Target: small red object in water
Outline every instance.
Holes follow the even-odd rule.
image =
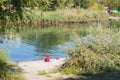
[[[50,56],[47,55],[45,59],[45,62],[50,62]]]

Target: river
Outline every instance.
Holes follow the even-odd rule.
[[[60,25],[48,26],[44,26],[44,28],[42,28],[39,26],[36,27],[38,28],[32,27],[34,26],[25,29],[14,35],[1,35],[0,40],[0,48],[1,48],[9,55],[9,59],[13,61],[19,62],[22,61],[28,61],[44,59],[46,55],[50,55],[51,58],[58,58],[65,57],[69,54],[63,49],[65,49],[64,46],[67,45],[72,45],[70,38],[70,33],[74,31],[81,35],[85,34],[84,33],[84,31],[88,26],[89,25],[90,27],[90,24],[72,24],[68,25]]]

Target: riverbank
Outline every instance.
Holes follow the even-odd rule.
[[[19,67],[23,70],[23,75],[25,76],[26,80],[61,80],[61,78],[66,78],[72,75],[64,75],[60,73],[52,73],[48,75],[47,74],[45,75],[39,75],[37,74],[41,71],[49,72],[61,66],[64,62],[65,58],[61,58],[59,59],[51,59],[51,61],[49,62],[44,62],[44,60],[32,61],[24,62],[20,62],[18,63]]]
[[[99,20],[105,18],[103,19],[108,19],[108,14],[105,14],[107,13],[103,10],[99,10],[87,9],[88,10],[84,9],[65,9],[53,11],[42,11],[38,9],[26,9],[22,11],[22,15],[23,13],[22,17],[23,17],[21,21],[20,19],[12,21],[13,20],[9,19],[11,16],[8,17],[8,21],[6,21],[6,24],[5,21],[0,21],[1,24],[3,24],[3,26],[6,25],[9,29],[9,26],[16,27],[17,25],[17,29],[18,31],[24,28],[21,26],[26,25],[49,25],[58,24],[73,23],[83,23],[98,22]],[[11,30],[11,27],[10,28]]]

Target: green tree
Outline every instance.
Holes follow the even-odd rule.
[[[5,4],[6,0],[0,0],[0,10],[1,12],[4,8],[5,10]]]
[[[85,9],[89,7],[89,0],[74,0],[75,6],[75,7],[78,6],[81,8],[84,8]]]
[[[18,14],[18,16],[22,21],[22,9],[21,4],[22,0],[11,0],[11,3],[16,11],[16,14]]]
[[[1,17],[0,15],[0,21],[1,19],[4,20],[5,18],[5,16],[10,12],[7,12],[9,8],[9,4],[10,5],[8,1],[9,0],[0,0],[0,13]]]
[[[120,8],[120,0],[109,0],[108,5],[109,8],[112,9],[116,9],[116,10]]]
[[[59,8],[64,8],[65,6],[65,4],[66,0],[51,0],[51,9],[55,10]]]
[[[39,0],[38,4],[39,2],[39,8],[44,11],[50,10],[50,4],[51,4],[50,0]]]
[[[22,0],[21,3],[21,7],[26,7],[33,8],[37,6],[38,6],[39,2],[38,4],[38,0]]]
[[[89,0],[89,6],[92,6],[90,7],[94,6],[94,5],[96,2],[96,0]]]
[[[74,6],[74,0],[66,0],[65,5],[66,6],[70,8]]]

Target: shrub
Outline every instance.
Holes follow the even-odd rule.
[[[70,54],[68,59],[64,65],[62,66],[63,70],[63,72],[65,68],[71,66],[76,66],[79,70],[80,72],[82,69],[82,72],[99,73],[97,72],[107,71],[120,70],[120,45],[119,47],[120,43],[120,31],[115,32],[115,31],[108,28],[96,27],[95,28],[91,27],[93,28],[88,28],[86,31],[88,35],[87,35],[84,37],[79,37],[77,34],[73,33],[75,34],[71,37],[74,39],[72,39],[75,45],[71,50],[71,48],[67,48],[69,52],[69,54]]]
[[[7,59],[7,55],[4,55],[6,54],[2,51],[0,51],[0,80],[25,80],[23,79],[25,78],[21,77],[21,73],[19,71],[15,71],[13,73],[10,69],[11,65]]]
[[[120,6],[120,0],[115,0],[117,1],[111,0],[109,0],[108,5],[109,8],[112,9],[118,10]]]
[[[7,66],[6,67],[7,59],[6,54],[5,56],[3,52],[0,52],[0,78],[3,74],[3,71],[5,71],[5,69]]]

